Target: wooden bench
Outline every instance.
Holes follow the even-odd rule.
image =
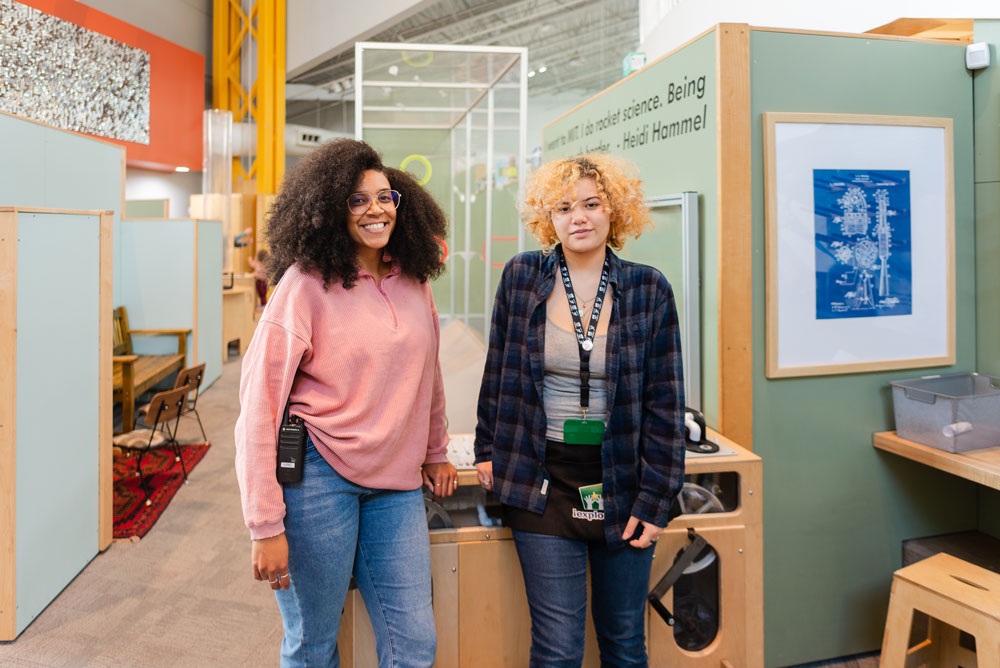
[[[113,401],[122,403],[122,431],[127,432],[134,428],[136,398],[172,374],[186,367],[187,337],[191,329],[150,329],[134,330],[129,327],[126,308],[122,306],[114,309],[113,326]],[[146,336],[155,335],[171,335],[177,337],[177,353],[173,354],[155,355],[133,354],[132,335]]]

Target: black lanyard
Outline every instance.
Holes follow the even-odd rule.
[[[571,313],[573,318],[580,358],[580,376],[581,380],[580,399],[580,404],[586,419],[586,413],[589,406],[589,382],[590,376],[589,363],[601,310],[609,282],[610,264],[607,252],[604,263],[592,313],[590,318],[589,327],[584,331],[580,310],[578,306],[564,254],[560,248],[559,256],[560,270]]]

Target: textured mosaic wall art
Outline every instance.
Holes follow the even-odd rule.
[[[11,0],[0,0],[0,110],[67,129],[137,143],[149,144],[149,53]]]

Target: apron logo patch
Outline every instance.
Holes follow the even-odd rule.
[[[595,484],[578,488],[583,508],[583,512],[573,507],[572,512],[573,519],[581,519],[589,521],[598,520],[604,520],[603,495],[603,488],[602,484]]]

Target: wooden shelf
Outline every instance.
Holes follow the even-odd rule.
[[[1000,447],[981,449],[958,453],[952,453],[901,438],[894,431],[875,433],[873,437],[874,447],[970,480],[974,482],[1000,490]]]

